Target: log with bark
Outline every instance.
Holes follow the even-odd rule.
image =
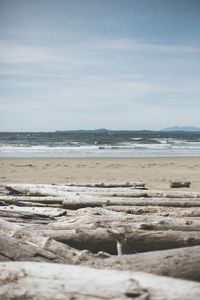
[[[183,187],[189,188],[191,184],[191,182],[186,181],[188,182],[175,181],[174,182],[170,182],[170,187],[173,188],[185,188]]]
[[[157,276],[150,274],[138,272],[131,272],[112,270],[99,270],[86,267],[43,263],[27,262],[4,262],[0,264],[0,299],[44,299],[52,300],[89,299],[123,299],[164,300],[186,300],[190,299],[197,300],[200,298],[200,284],[196,282]]]

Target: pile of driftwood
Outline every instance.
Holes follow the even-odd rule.
[[[54,185],[10,184],[0,188],[0,299],[57,299],[135,299],[139,300],[184,299],[200,299],[200,193],[180,191],[152,191],[144,189],[144,184],[125,183],[127,184]]]

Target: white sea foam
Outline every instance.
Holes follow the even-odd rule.
[[[36,146],[8,146],[4,145],[0,146],[0,157],[55,157],[59,156],[64,157],[85,157],[89,156],[98,157],[102,156],[109,157],[130,157],[163,156],[200,156],[200,143],[193,144],[189,145],[189,144],[183,146],[180,144],[175,144],[175,145],[163,143],[164,144],[138,144],[130,145],[132,144],[122,145],[105,145],[99,146],[95,145],[75,146],[60,146],[52,147],[44,145]]]

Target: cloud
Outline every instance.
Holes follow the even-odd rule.
[[[143,43],[132,39],[119,39],[91,38],[87,40],[76,39],[72,40],[65,37],[56,44],[48,43],[38,39],[31,44],[25,40],[20,44],[18,40],[0,42],[0,58],[1,114],[8,116],[0,121],[5,129],[13,119],[20,120],[22,115],[28,115],[27,119],[38,119],[38,122],[30,121],[30,129],[39,130],[42,125],[42,114],[49,123],[54,120],[52,129],[82,127],[84,123],[86,128],[98,127],[127,128],[148,128],[150,123],[155,127],[170,119],[174,122],[177,113],[177,122],[185,117],[188,112],[197,120],[195,105],[199,107],[199,92],[200,94],[198,59],[196,54],[200,49],[194,47]],[[25,127],[25,121],[21,121],[21,128]],[[42,127],[47,130],[50,125],[46,124]],[[185,119],[189,120],[189,116]]]
[[[15,43],[10,43],[12,44],[0,42],[0,63],[3,64],[25,64],[29,63],[30,64],[38,63],[49,62],[55,57],[51,48],[47,47],[36,46],[22,45]]]
[[[185,45],[167,44],[147,43],[132,39],[132,38],[127,39],[123,39],[117,38],[119,39],[104,39],[97,41],[96,40],[95,47],[98,49],[105,49],[125,51],[131,51],[129,50],[138,51],[143,51],[162,52],[171,52],[192,53],[200,53],[200,47],[194,47]]]

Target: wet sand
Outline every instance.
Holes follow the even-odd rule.
[[[178,180],[183,181],[191,181],[191,186],[189,190],[200,191],[200,157],[189,157],[185,158],[181,157],[171,158],[0,158],[0,183],[66,183],[71,182],[75,183],[98,182],[112,182],[116,183],[121,182],[141,181],[145,183],[148,188],[155,189],[169,189],[170,181]]]

